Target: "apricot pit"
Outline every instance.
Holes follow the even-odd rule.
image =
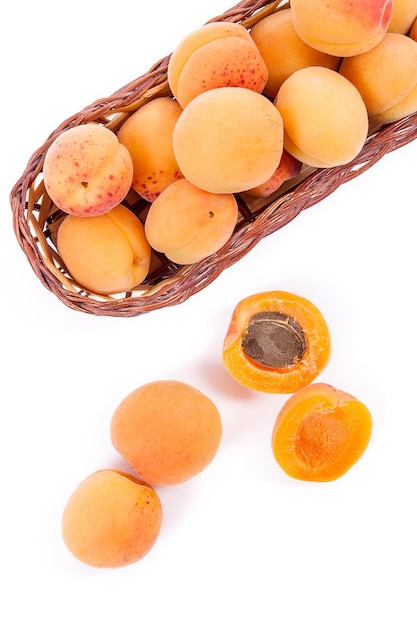
[[[242,347],[246,355],[261,366],[272,368],[283,368],[292,365],[301,360],[305,353],[306,343],[304,332],[298,322],[290,316],[276,311],[255,313],[250,320],[242,341]]]

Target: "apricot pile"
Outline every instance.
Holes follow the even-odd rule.
[[[57,251],[65,268],[84,291],[107,295],[135,290],[147,279],[153,250],[179,266],[197,263],[219,252],[230,239],[238,223],[237,195],[243,193],[263,199],[277,193],[285,181],[293,181],[306,168],[331,168],[349,163],[360,153],[370,132],[417,111],[417,8],[415,0],[351,0],[293,0],[260,18],[251,26],[229,22],[210,22],[189,33],[178,43],[167,63],[168,95],[148,97],[136,111],[128,112],[115,132],[97,123],[82,124],[64,131],[52,143],[46,155],[43,170],[45,189],[58,210],[83,220],[106,215],[112,219],[133,192],[150,205],[141,215],[147,248],[133,219],[118,230],[124,233],[124,243],[113,244],[114,231],[106,219],[96,220],[94,227],[62,223],[63,236],[58,237]],[[126,245],[134,241],[130,258],[126,257]],[[105,264],[102,251],[112,249]]]

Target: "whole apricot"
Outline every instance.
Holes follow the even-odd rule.
[[[284,148],[297,159],[313,167],[329,167],[346,164],[356,157],[364,145],[368,132],[368,113],[364,102],[357,88],[346,78],[336,71],[323,67],[313,66],[301,69],[295,72],[283,83],[276,97],[275,104],[282,117],[284,125]]]
[[[235,307],[223,342],[222,357],[225,369],[239,384],[256,391],[272,393],[292,393],[313,381],[323,370],[329,361],[331,346],[329,329],[323,315],[315,305],[304,297],[284,291],[274,290],[255,294],[241,300]]]
[[[158,538],[162,523],[162,505],[159,497],[152,487],[136,477],[114,469],[106,469],[95,472],[82,481],[72,493],[65,507],[62,518],[62,537],[69,551],[79,560],[87,565],[99,568],[119,568],[138,561],[148,554]]]
[[[92,217],[66,216],[58,229],[57,248],[63,262],[72,277],[85,289],[100,294],[111,294],[129,291],[144,280],[149,270],[151,257],[151,249],[145,235],[144,228],[140,220],[126,207],[119,205],[105,214]]]
[[[268,76],[268,71],[265,63],[257,47],[251,42],[239,37],[224,37],[205,44],[191,54],[184,66],[178,81],[177,92],[177,98],[183,109],[197,95],[208,90],[221,87],[243,87],[261,93],[265,86]]]
[[[299,480],[322,482],[335,480],[344,475],[361,457],[369,444],[372,430],[372,417],[367,407],[350,394],[323,383],[315,383],[302,388],[291,396],[280,410],[273,428],[272,439],[273,454],[277,462],[288,475]]]
[[[91,216],[104,214],[119,204],[125,198],[132,184],[133,172],[132,158],[126,147],[120,144],[115,133],[100,124],[89,123],[79,125],[63,131],[52,143],[46,153],[43,169],[44,182],[47,193],[58,208],[71,215],[84,216]]]
[[[290,154],[284,149],[282,155],[280,162],[277,168],[270,178],[262,184],[247,191],[246,193],[254,197],[267,197],[274,193],[288,180],[290,180],[300,173],[303,165],[301,161],[300,161]]]
[[[268,71],[268,78],[263,93],[271,98],[275,98],[283,82],[293,73],[297,70],[305,67],[318,65],[337,70],[340,63],[340,57],[322,52],[306,44],[297,33],[293,24],[291,8],[279,10],[261,19],[251,28],[250,33],[264,60]]]
[[[173,147],[180,168],[186,178],[197,187],[213,193],[233,193],[247,190],[268,180],[278,166],[283,151],[283,120],[277,108],[263,95],[248,89],[237,87],[224,87],[209,90],[195,97],[183,111],[178,120],[173,135]]]
[[[366,2],[362,0],[311,0],[291,0],[291,5],[294,27],[301,38],[309,45],[317,49],[332,55],[343,57],[352,56],[369,50],[381,40],[387,30],[393,12],[393,0],[370,0]]]
[[[184,382],[173,380],[163,380],[148,383],[131,392],[117,407],[112,417],[110,431],[113,445],[139,475],[146,481],[155,485],[175,485],[188,480],[205,469],[213,460],[220,444],[222,433],[222,424],[219,412],[213,402],[202,392]]]
[[[143,198],[151,202],[172,182],[182,177],[172,147],[172,136],[174,128],[182,109],[178,102],[169,97],[159,97],[148,102],[132,114],[123,124],[118,132],[118,140],[129,150],[133,163],[133,176],[132,187]]]
[[[340,74],[349,80],[360,92],[367,109],[371,124],[376,125],[393,122],[417,111],[417,42],[408,36],[396,33],[387,33],[378,45],[368,52],[348,58],[343,60],[340,69]]]
[[[414,21],[417,17],[417,5],[416,0],[394,0],[392,16],[389,23],[387,32],[399,33],[405,35],[409,32]]]
[[[218,251],[230,238],[236,225],[238,216],[238,209],[237,202],[233,194],[214,194],[196,187],[186,179],[181,179],[168,186],[150,206],[145,222],[145,236],[153,249],[163,253],[172,261],[179,264],[188,264],[195,263]]]
[[[186,63],[192,54],[202,46],[218,39],[229,37],[240,37],[251,43],[252,41],[248,31],[243,25],[236,23],[224,21],[207,23],[187,34],[177,45],[170,57],[167,70],[167,76],[170,89],[176,98],[178,94],[178,84],[179,78]]]

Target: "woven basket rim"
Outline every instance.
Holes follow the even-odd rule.
[[[163,95],[171,96],[167,79],[168,55],[157,62],[145,73],[107,97],[97,100],[62,122],[30,157],[23,172],[10,193],[14,233],[33,270],[43,285],[71,309],[98,316],[127,317],[137,316],[160,308],[180,304],[215,280],[224,270],[241,259],[264,237],[285,226],[304,210],[314,205],[331,194],[344,183],[356,177],[371,167],[386,154],[411,142],[417,137],[417,113],[371,132],[360,154],[347,165],[317,170],[307,169],[299,180],[295,179],[287,189],[284,185],[278,195],[265,200],[258,210],[248,209],[243,195],[237,194],[243,217],[238,227],[226,245],[215,254],[191,266],[177,267],[165,260],[164,274],[154,284],[144,283],[131,293],[108,296],[88,293],[74,282],[65,270],[50,236],[57,213],[45,191],[42,179],[42,168],[47,149],[59,134],[73,126],[94,121],[116,130],[127,116],[151,99]],[[210,21],[234,21],[249,27],[265,15],[290,6],[289,2],[282,0],[243,0]]]

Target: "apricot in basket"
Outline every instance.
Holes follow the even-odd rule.
[[[269,291],[252,295],[240,301],[234,311],[224,340],[222,353],[223,363],[227,371],[242,385],[257,391],[276,393],[291,393],[312,382],[328,363],[331,346],[329,330],[324,317],[315,305],[303,297],[284,291]]]
[[[119,142],[117,136],[109,129],[96,123],[87,123],[68,128],[58,135],[46,152],[43,168],[44,184],[48,194],[57,207],[66,213],[79,216],[93,216],[105,214],[123,201],[131,186],[133,175],[133,165],[131,156],[127,148]]]
[[[131,156],[133,164],[133,176],[132,187],[139,195],[149,202],[153,202],[168,185],[182,177],[172,149],[172,138],[173,130],[182,110],[178,102],[172,98],[166,96],[162,96],[151,100],[134,112],[122,125],[117,134],[119,142],[127,148]]]
[[[323,383],[315,383],[301,389],[291,396],[283,406],[277,417],[272,433],[272,447],[274,457],[285,473],[294,478],[307,481],[326,482],[334,480],[345,474],[359,459],[366,449],[370,440],[372,428],[372,417],[367,407],[350,394]]]

